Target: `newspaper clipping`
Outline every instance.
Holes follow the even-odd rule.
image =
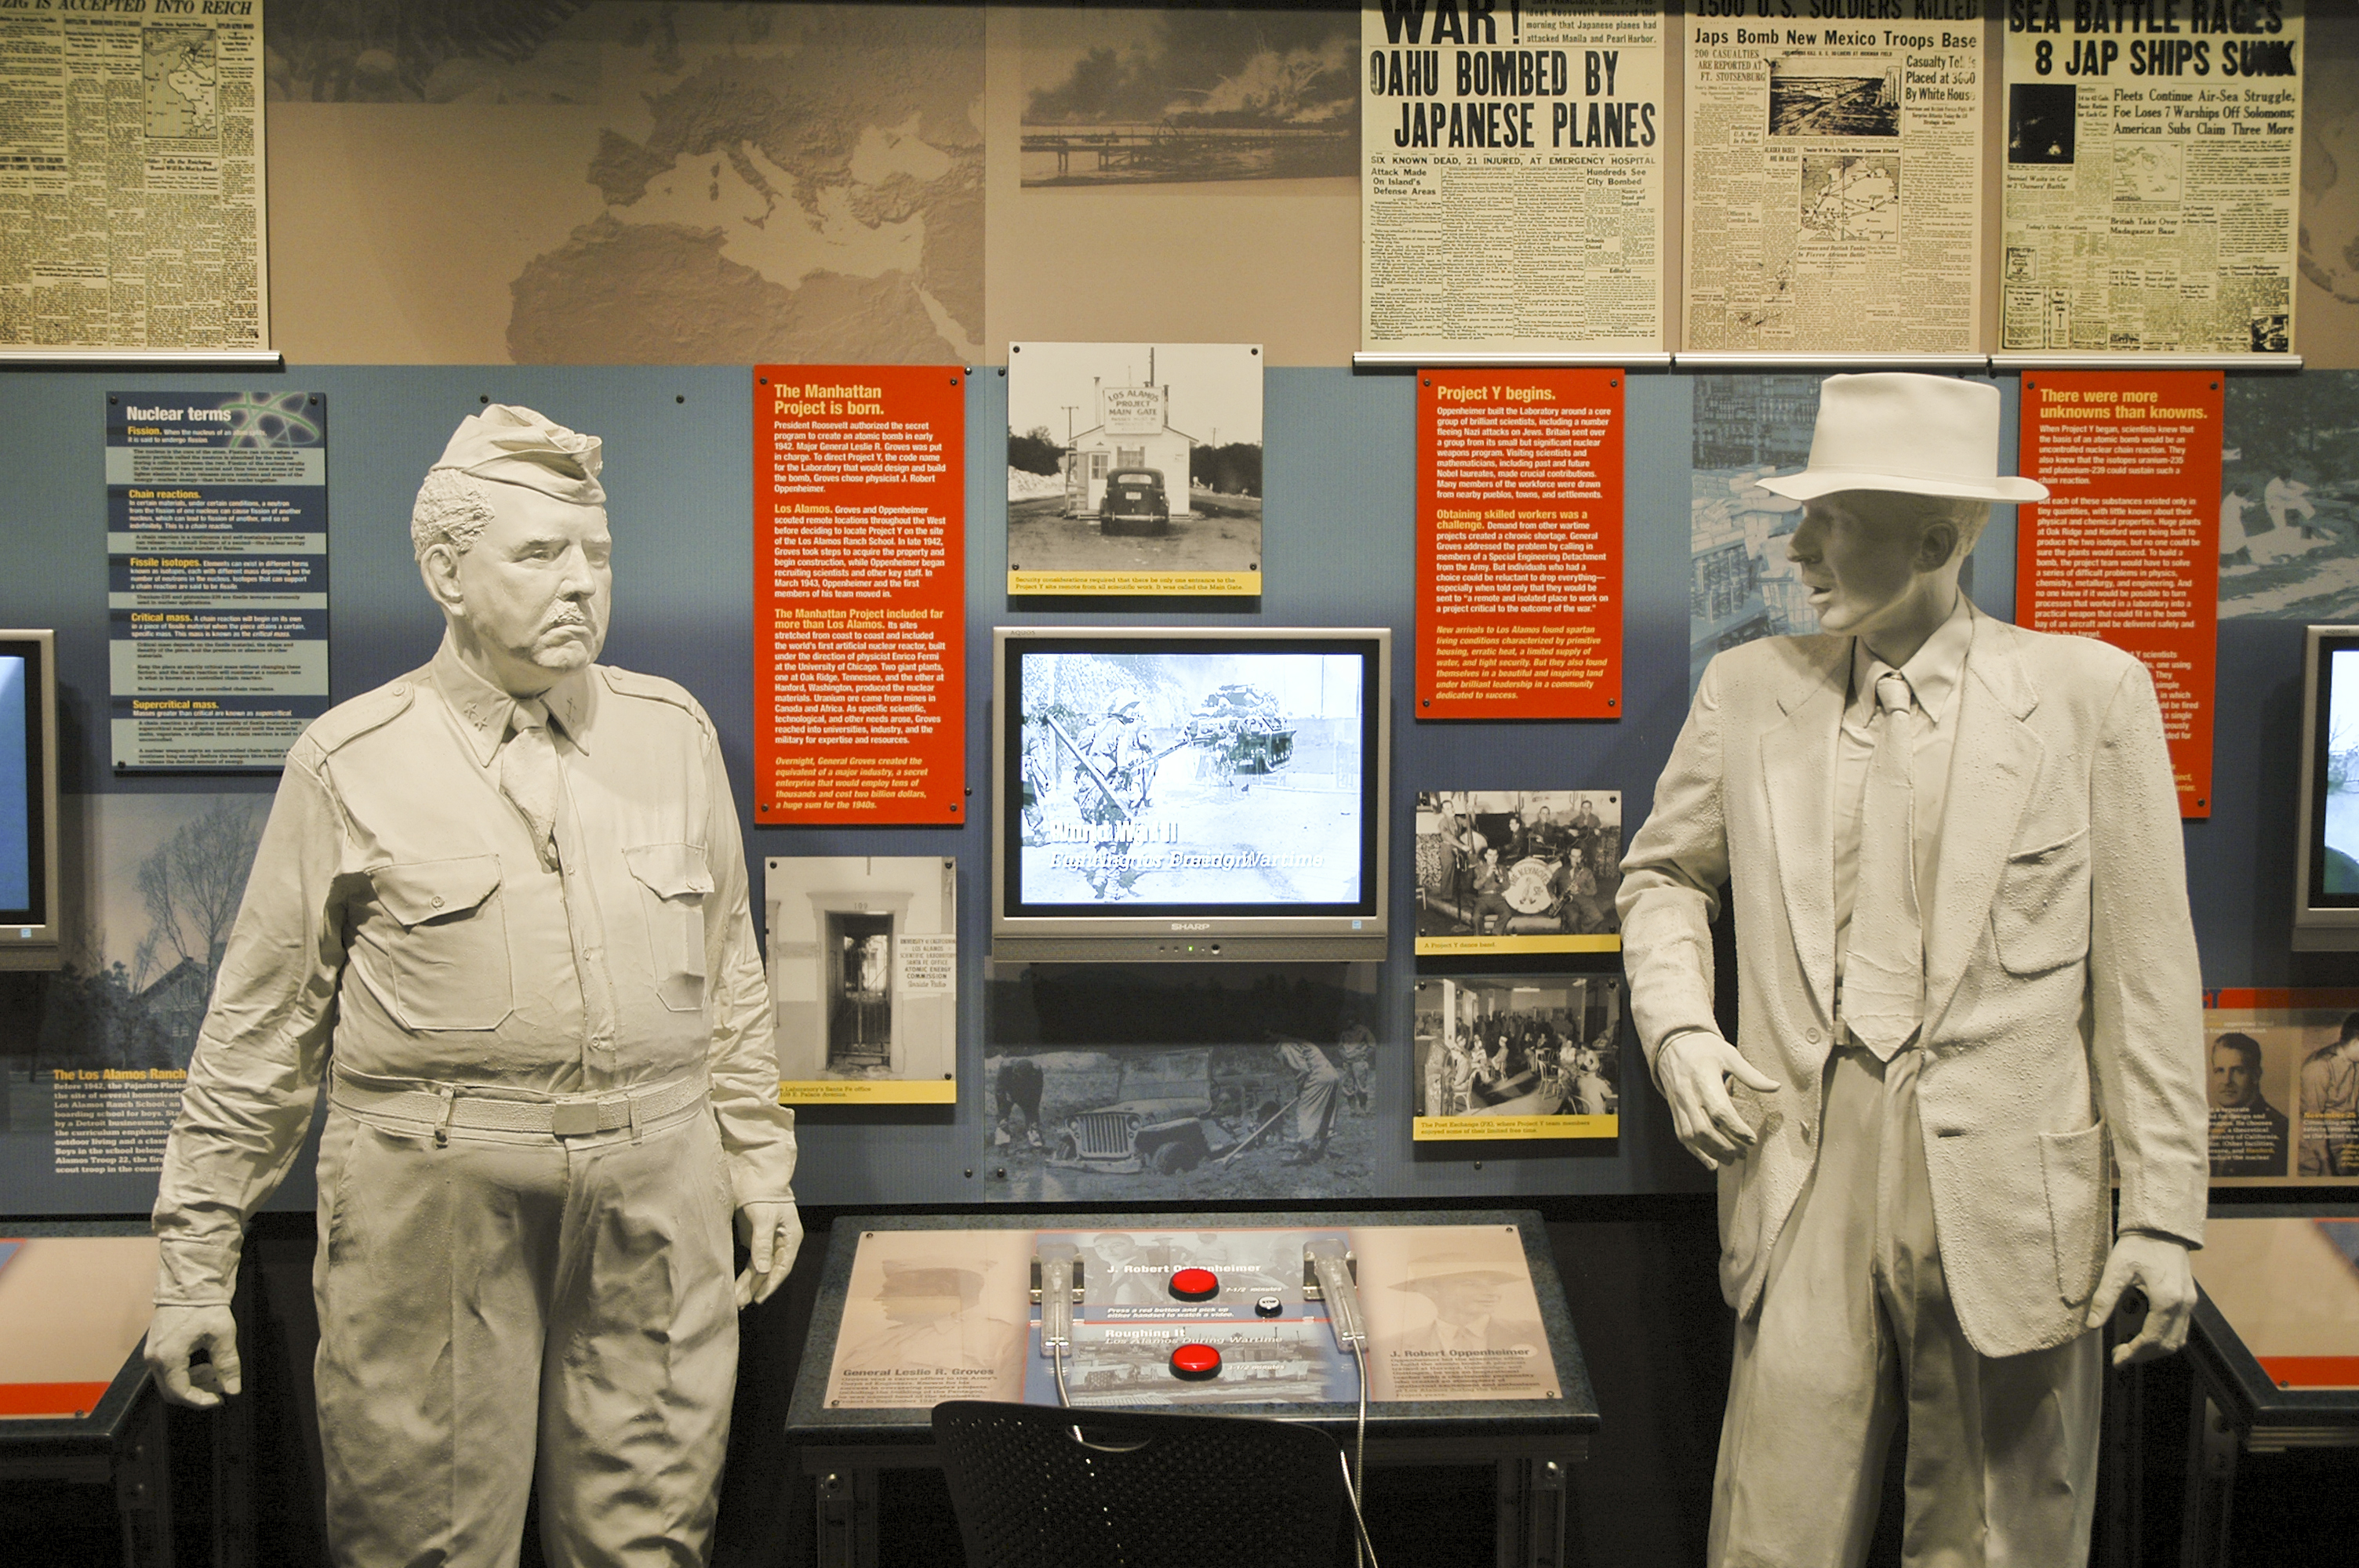
[[[2297,0],[2194,0],[2118,5],[2011,0],[2005,49],[2007,113],[2002,258],[2002,344],[2005,349],[2283,354],[2291,351],[2300,136],[2301,13]]]
[[[0,252],[0,345],[69,348],[260,348],[268,342],[263,189],[263,0],[209,0],[201,6],[167,0],[114,0],[65,9],[44,0],[0,0],[0,228],[14,237]]]
[[[1661,351],[1663,344],[1663,21],[1659,10],[1611,0],[1524,0],[1516,6],[1444,0],[1373,0],[1364,8],[1363,347],[1374,351]]]
[[[1811,16],[1841,21],[1768,19],[1768,3],[1706,4],[1688,18],[1686,342],[1690,351],[1773,351],[1795,350],[1940,353],[1972,351],[1978,342],[1983,48],[1980,0],[1917,0],[1810,5]]]

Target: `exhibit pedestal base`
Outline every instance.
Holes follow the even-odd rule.
[[[1553,1439],[1499,1437],[1370,1439],[1365,1449],[1370,1472],[1390,1467],[1487,1465],[1495,1468],[1498,1568],[1570,1568],[1582,1560],[1568,1526],[1569,1467],[1587,1458],[1589,1439],[1576,1435]],[[879,1568],[879,1473],[885,1469],[940,1468],[939,1452],[931,1445],[865,1444],[802,1448],[800,1473],[816,1480],[815,1561],[819,1568]]]

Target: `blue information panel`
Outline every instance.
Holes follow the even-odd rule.
[[[328,708],[327,409],[319,393],[273,392],[110,394],[106,412],[112,751],[117,769],[276,770],[303,726]]]

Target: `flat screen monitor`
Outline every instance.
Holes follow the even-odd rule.
[[[993,952],[1006,960],[1382,959],[1386,946],[1390,633],[1380,629],[1002,628],[995,634]]]
[[[2359,950],[2359,625],[2312,625],[2307,629],[2303,747],[2292,946],[2298,950]]]
[[[0,631],[0,968],[54,968],[60,950],[57,859],[57,757],[53,634],[48,631]]]

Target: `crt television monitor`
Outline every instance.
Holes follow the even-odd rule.
[[[2298,950],[2359,950],[2359,625],[2313,625],[2308,628],[2305,658],[2302,770],[2292,946]]]
[[[1209,629],[1001,628],[995,635],[993,953],[1006,961],[1364,959],[1385,957],[1389,752],[1390,633],[1383,629]]]
[[[60,955],[57,835],[58,754],[56,720],[54,637],[50,631],[0,630],[0,969],[56,968]]]

